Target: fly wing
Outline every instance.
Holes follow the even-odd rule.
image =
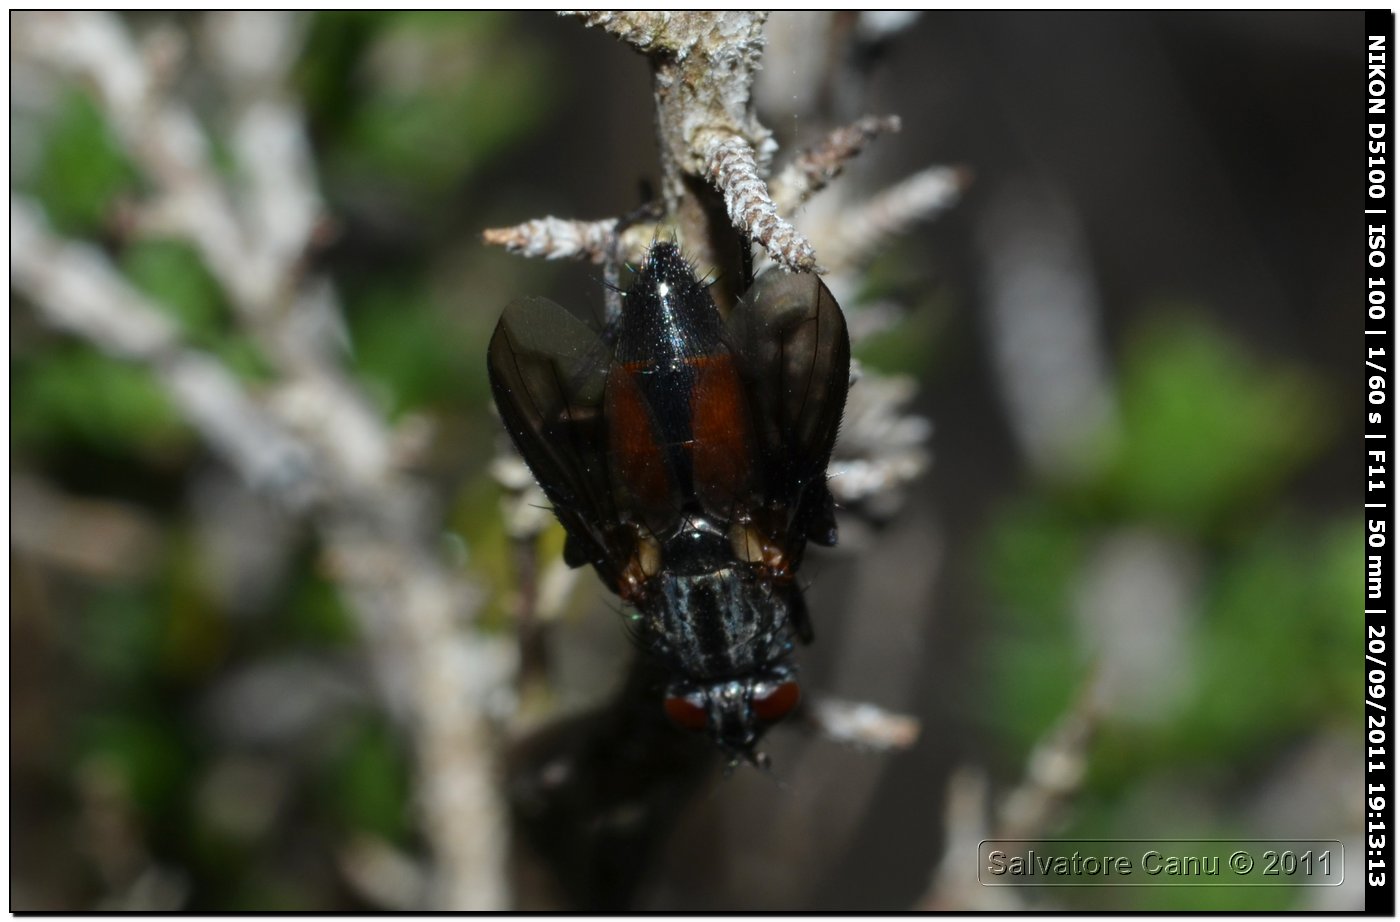
[[[826,470],[838,431],[849,384],[850,347],[844,317],[833,296],[817,275],[789,273],[774,269],[761,276],[740,301],[728,320],[728,338],[745,382],[764,473],[764,501],[790,509],[790,537],[834,544],[835,532],[830,493],[825,485]]]
[[[542,298],[523,298],[509,304],[498,323],[488,349],[488,370],[495,402],[511,438],[549,499],[569,536],[565,559],[574,566],[590,561],[602,570],[613,566],[607,550],[606,526],[615,520],[607,478],[605,446],[601,410],[610,352],[595,332],[556,303]]]

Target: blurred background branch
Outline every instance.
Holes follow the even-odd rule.
[[[298,19],[280,14],[214,14],[206,26],[222,89],[232,103],[231,143],[236,181],[226,183],[210,158],[210,146],[192,113],[169,94],[182,34],[159,30],[139,49],[122,20],[108,13],[21,15],[15,28],[31,61],[90,83],[108,121],[151,187],[150,201],[139,204],[131,233],[179,237],[192,244],[271,366],[271,376],[254,395],[217,359],[186,347],[160,309],[126,283],[98,249],[52,236],[32,203],[11,201],[11,253],[17,285],[47,320],[119,356],[149,364],[193,424],[254,490],[264,491],[292,514],[308,514],[322,538],[327,570],[358,617],[384,693],[413,738],[420,782],[420,815],[435,867],[424,905],[461,909],[506,907],[504,820],[487,705],[509,676],[508,647],[470,631],[477,595],[443,558],[424,491],[395,469],[390,430],[340,366],[339,309],[328,281],[302,271],[322,212],[300,113],[287,97],[287,72],[300,44]]]

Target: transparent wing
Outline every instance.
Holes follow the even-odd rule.
[[[553,505],[571,540],[567,557],[572,566],[591,561],[602,569],[611,567],[606,541],[607,525],[615,520],[607,476],[605,440],[601,410],[610,352],[595,332],[559,305],[544,298],[523,298],[506,306],[488,348],[488,368],[494,399],[511,438]]]
[[[825,485],[826,469],[839,428],[849,383],[850,346],[844,317],[833,296],[818,276],[770,270],[758,279],[729,317],[727,337],[738,361],[752,410],[755,434],[763,464],[765,501],[791,508],[790,530],[820,543],[835,543],[830,494]]]

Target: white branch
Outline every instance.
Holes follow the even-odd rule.
[[[815,252],[807,239],[780,215],[766,184],[759,174],[754,150],[746,141],[736,136],[717,135],[707,139],[702,148],[708,176],[722,194],[729,217],[734,226],[741,229],[755,242],[761,245],[774,261],[793,271],[817,271]]]
[[[483,233],[483,239],[486,244],[504,247],[507,251],[530,258],[557,259],[582,259],[599,265],[612,258],[616,235],[617,219],[582,221],[558,218],[551,216],[526,222],[512,227],[487,229]]]
[[[887,711],[872,704],[822,697],[808,707],[808,719],[826,736],[835,741],[879,751],[900,750],[907,749],[917,741],[920,733],[920,724],[916,718]]]
[[[972,178],[970,172],[959,167],[931,167],[913,175],[880,192],[855,209],[847,209],[833,219],[824,234],[816,235],[822,242],[824,251],[830,252],[833,269],[860,266],[886,246],[892,238],[907,233],[916,222],[931,219],[955,204]]]
[[[868,116],[851,124],[832,131],[820,144],[800,154],[769,182],[773,200],[782,214],[790,214],[814,194],[824,188],[842,172],[847,162],[857,156],[868,142],[883,133],[898,132],[902,126],[898,116],[877,117]]]
[[[52,238],[32,206],[12,204],[14,283],[30,296],[45,318],[113,353],[151,366],[198,431],[250,481],[309,514],[319,531],[335,578],[357,616],[389,703],[410,727],[416,752],[423,827],[435,859],[433,906],[455,909],[500,909],[508,907],[506,814],[495,770],[498,740],[487,711],[506,689],[513,655],[509,644],[466,631],[479,598],[442,557],[434,505],[425,491],[395,470],[392,432],[338,362],[343,336],[333,289],[326,280],[302,278],[303,255],[314,242],[322,208],[300,114],[285,95],[286,72],[297,49],[298,21],[283,14],[231,13],[212,30],[213,57],[236,105],[231,142],[239,183],[228,185],[211,161],[208,141],[189,109],[167,95],[170,83],[150,70],[155,57],[141,54],[117,16],[90,13],[16,14],[17,47],[43,64],[82,78],[95,87],[99,106],[159,197],[137,228],[158,228],[188,238],[227,293],[240,321],[263,348],[277,375],[268,400],[257,400],[215,359],[184,346],[172,324],[93,248]]]

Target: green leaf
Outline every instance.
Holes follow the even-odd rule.
[[[383,285],[357,292],[349,312],[356,364],[373,385],[393,416],[426,405],[456,403],[472,386],[473,378],[480,376],[483,358],[465,351],[453,325],[435,307],[433,303],[407,285],[397,286]]]
[[[117,197],[135,192],[137,184],[136,174],[90,96],[74,89],[65,96],[47,133],[34,190],[56,231],[63,234],[89,236],[101,230]]]
[[[107,452],[136,453],[166,449],[190,436],[165,392],[147,369],[108,357],[81,343],[64,343],[12,362],[12,444],[37,448],[68,441]]]
[[[152,300],[179,322],[188,337],[197,343],[206,344],[220,335],[227,316],[227,310],[220,287],[205,268],[201,259],[191,246],[179,241],[141,238],[121,252],[120,266],[136,287],[151,296]]]
[[[1083,527],[1049,505],[1028,501],[1011,507],[994,522],[983,551],[983,579],[998,607],[997,617],[987,642],[995,652],[991,667],[989,700],[994,712],[989,718],[1021,756],[1059,719],[1082,683],[1088,664],[1074,634],[1070,593],[1083,556]]]
[[[1267,757],[1272,748],[1336,716],[1358,712],[1359,698],[1355,693],[1355,649],[1362,630],[1361,572],[1364,565],[1360,529],[1331,529],[1315,535],[1305,528],[1279,526],[1255,535],[1241,551],[1226,561],[1207,604],[1206,618],[1197,638],[1198,689],[1177,724],[1172,747],[1182,755],[1234,764]]]
[[[1117,460],[1107,486],[1108,494],[1124,516],[1165,524],[1199,534],[1274,495],[1289,476],[1324,446],[1329,429],[1316,382],[1302,373],[1257,362],[1205,323],[1176,317],[1147,328],[1128,349],[1121,398],[1124,431]]]
[[[278,622],[279,633],[284,632],[287,640],[296,645],[308,644],[319,647],[345,647],[353,645],[358,639],[356,625],[347,612],[339,594],[331,584],[312,569],[307,568],[296,588],[282,618]]]
[[[514,40],[503,16],[484,14],[396,13],[374,18],[342,16],[319,21],[316,47],[325,49],[325,58],[305,72],[313,90],[324,88],[334,74],[358,87],[352,102],[330,100],[326,107],[329,127],[343,132],[327,150],[332,173],[347,177],[387,178],[421,197],[440,194],[470,171],[504,151],[510,143],[539,121],[548,102],[548,60],[530,45]]]
[[[110,773],[137,807],[150,818],[168,815],[185,799],[193,760],[186,750],[178,727],[170,724],[161,715],[129,710],[90,714],[83,718],[78,729],[78,764],[81,770]]]
[[[367,832],[397,844],[405,840],[412,827],[408,806],[411,791],[408,764],[398,741],[383,723],[368,716],[354,731],[330,767],[327,790],[333,811],[340,821],[353,830]]]

